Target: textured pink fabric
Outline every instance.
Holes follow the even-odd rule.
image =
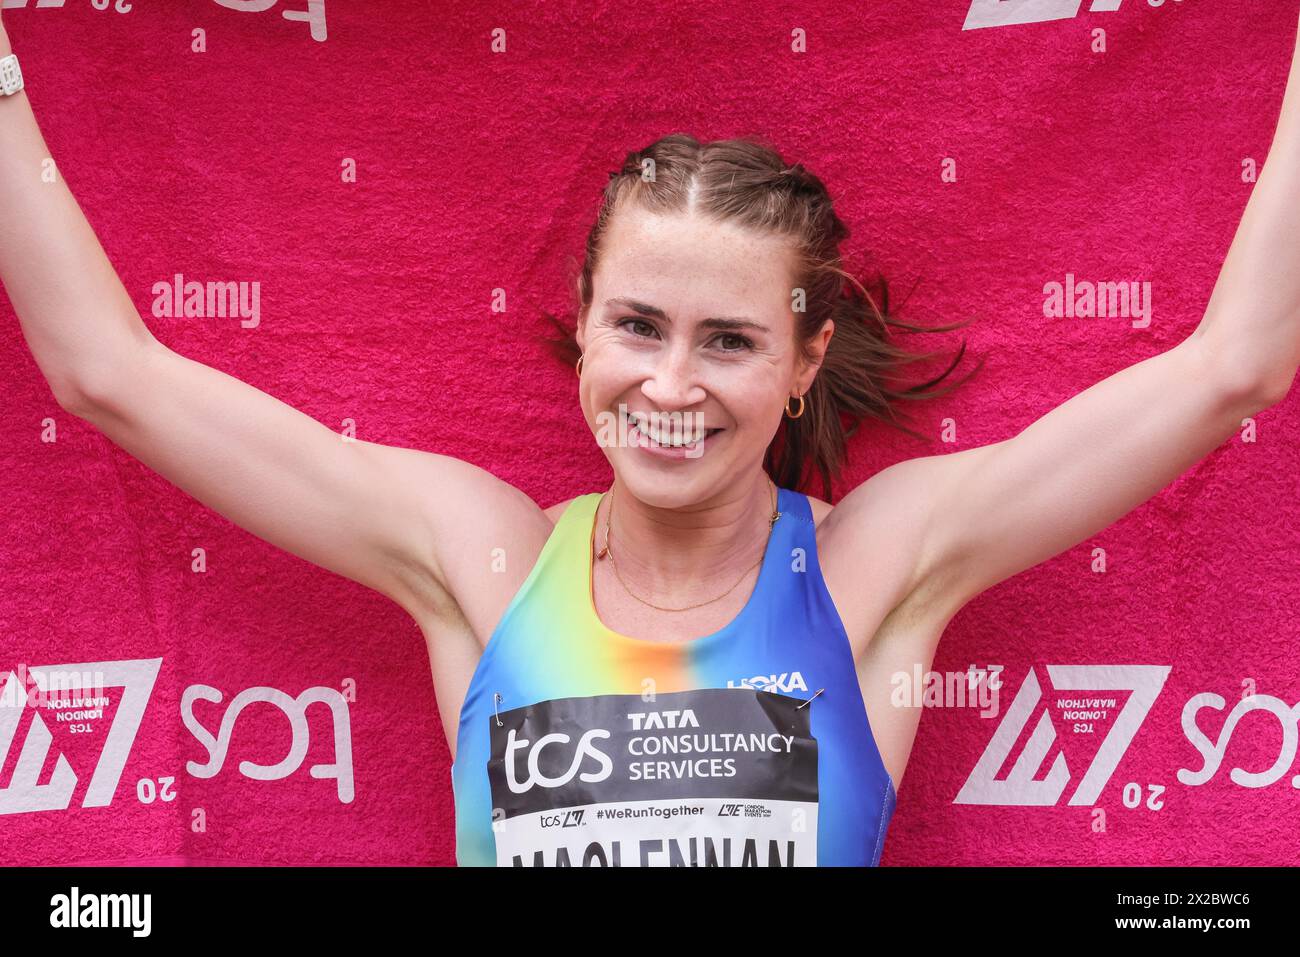
[[[853,231],[850,259],[878,263],[901,291],[921,279],[903,317],[929,323],[976,316],[969,342],[989,362],[971,386],[917,410],[929,443],[874,427],[857,436],[840,494],[896,460],[1001,441],[1108,374],[1177,344],[1198,322],[1250,190],[1242,162],[1266,159],[1294,38],[1296,3],[1264,0],[1247,5],[1137,2],[1041,22],[963,30],[968,2],[829,4],[820,9],[767,2],[656,5],[651,17],[608,2],[564,13],[553,4],[326,3],[327,39],[314,41],[293,0],[256,13],[198,0],[101,11],[86,3],[5,12],[52,153],[151,329],[173,349],[244,379],[339,430],[352,418],[360,438],[454,454],[489,469],[546,505],[605,485],[610,474],[578,411],[574,378],[533,344],[542,311],[568,308],[568,278],[607,174],[629,150],[676,129],[707,138],[759,133],[826,179]],[[454,837],[448,752],[435,701],[424,644],[414,623],[387,599],[264,544],[188,498],[58,407],[25,347],[7,300],[0,307],[4,529],[0,537],[0,680],[20,667],[162,659],[136,735],[109,743],[120,691],[84,734],[41,712],[53,739],[38,779],[47,785],[61,753],[78,779],[65,806],[0,814],[7,861],[22,863],[452,863]],[[1195,720],[1213,743],[1244,687],[1285,705],[1300,701],[1296,410],[1294,397],[1258,416],[1256,441],[1231,440],[1150,502],[1080,546],[983,594],[957,615],[937,651],[936,670],[1002,665],[1002,712],[985,720],[972,708],[936,708],[923,715],[883,864],[1296,863],[1295,718],[1251,709],[1232,733],[1221,768],[1201,785],[1180,781],[1204,763],[1182,726],[1184,704],[1205,691],[1228,700]],[[214,737],[234,696],[253,688],[336,691],[354,767],[355,797],[308,770],[336,760],[330,708],[306,708],[309,745],[299,767],[276,781],[247,777],[240,762],[277,763],[291,749],[291,722],[272,702],[256,702],[240,715],[219,772],[196,777],[209,752],[182,719],[182,695],[197,684],[219,689],[223,700],[193,703],[195,720]],[[1044,692],[1014,750],[1045,714],[1041,780],[1059,752],[1069,770],[1056,795],[1027,783],[990,790],[1001,804],[955,803],[1031,669]],[[1123,706],[1129,665],[1169,666],[1163,686],[1092,803],[1070,805],[1118,708],[1075,735],[1060,698],[1110,696]],[[153,286],[175,277],[261,283],[260,322],[153,316]],[[1043,317],[1044,285],[1077,280],[1151,283],[1153,319]],[[126,758],[108,805],[83,806],[106,744]],[[34,714],[24,708],[0,768],[0,797],[19,800],[13,778]],[[1103,664],[1102,692],[1063,692],[1047,667]],[[1274,783],[1236,784],[1231,768],[1260,772],[1280,761]],[[552,436],[539,451],[519,420]],[[207,53],[191,52],[194,29],[206,30]],[[806,30],[807,53],[791,52],[794,29]],[[191,571],[193,549],[206,550],[207,572]],[[507,312],[491,311],[493,290],[506,290]],[[490,52],[495,28],[505,30],[506,52]],[[956,421],[956,442],[940,441],[946,418]],[[1094,548],[1106,550],[1106,572],[1093,572]],[[356,160],[356,183],[341,181],[346,159]],[[149,798],[165,777],[174,799]]]

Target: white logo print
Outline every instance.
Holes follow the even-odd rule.
[[[336,778],[338,798],[341,803],[351,803],[354,798],[354,785],[349,711],[346,699],[336,689],[321,687],[306,688],[296,699],[277,689],[266,687],[248,688],[235,697],[223,715],[218,738],[214,738],[193,715],[193,703],[198,698],[220,704],[223,696],[216,688],[200,684],[187,687],[181,701],[182,720],[194,736],[208,751],[208,763],[187,762],[186,770],[196,778],[212,778],[222,769],[236,720],[245,707],[255,702],[267,702],[279,708],[289,720],[292,732],[291,746],[285,757],[275,765],[263,766],[247,760],[239,762],[239,770],[245,777],[265,781],[286,778],[300,767],[308,751],[310,734],[305,710],[310,703],[321,702],[330,707],[333,717],[335,763],[314,765],[309,769],[312,778]]]
[[[690,727],[699,728],[700,723],[693,709],[688,708],[679,710],[670,710],[655,712],[644,712],[629,713],[627,717],[635,731],[686,728]]]
[[[40,690],[40,696],[66,694],[77,696],[89,689],[79,676],[94,675],[94,690],[98,693],[110,688],[122,688],[120,700],[81,806],[86,808],[110,805],[143,716],[162,658],[59,665],[27,669],[27,673]],[[0,790],[0,814],[68,809],[78,778],[64,754],[60,751],[49,784],[37,784],[52,742],[52,735],[39,711],[35,709],[9,785]],[[0,768],[4,765],[28,700],[28,693],[18,675],[10,671],[0,696]],[[59,707],[58,700],[45,702],[47,707]],[[74,676],[70,683],[66,678],[68,672]]]
[[[1072,776],[1063,752],[1058,753],[1044,781],[1035,780],[1057,736],[1048,712],[1044,710],[1006,780],[994,780],[1043,697],[1036,676],[1032,668],[973,770],[956,797],[953,803],[1022,806],[1045,806],[1057,804]],[[1095,803],[1156,699],[1170,671],[1170,666],[1128,665],[1092,665],[1074,666],[1048,665],[1047,672],[1055,690],[1132,690],[1132,694],[1118,715],[1068,803],[1087,806]]]
[[[973,0],[962,30],[1040,22],[1073,18],[1078,14],[1083,0]],[[1122,0],[1093,0],[1088,8],[1090,12],[1114,12],[1119,10]],[[1148,0],[1151,6],[1159,6],[1164,0]]]
[[[1197,712],[1206,707],[1222,712],[1226,705],[1225,699],[1217,694],[1207,692],[1193,696],[1184,706],[1181,719],[1184,734],[1203,756],[1204,764],[1200,770],[1180,769],[1177,773],[1178,780],[1185,785],[1203,785],[1215,776],[1225,755],[1235,727],[1244,715],[1253,710],[1266,710],[1277,718],[1282,730],[1282,739],[1278,756],[1273,766],[1261,772],[1250,772],[1237,766],[1228,775],[1235,784],[1249,788],[1265,787],[1279,780],[1291,766],[1296,756],[1298,732],[1297,725],[1300,721],[1300,703],[1293,708],[1280,699],[1266,695],[1251,695],[1238,701],[1227,718],[1216,742],[1211,742],[1196,724]],[[1300,774],[1292,778],[1292,786],[1300,789]]]
[[[801,673],[796,671],[795,672],[767,675],[761,675],[735,680],[728,680],[727,688],[736,688],[785,693],[796,690],[807,691],[808,687]]]
[[[48,784],[38,783],[54,739],[48,721],[59,721],[69,733],[92,733],[104,742],[81,804],[84,808],[110,806],[130,755],[162,661],[162,658],[57,665],[27,668],[20,665],[17,672],[0,673],[0,768],[4,767],[25,711],[33,712],[10,782],[0,790],[0,815],[69,809],[79,778],[65,754],[59,752]],[[194,777],[212,777],[222,769],[236,718],[252,702],[268,702],[280,708],[292,726],[292,745],[284,760],[269,767],[241,761],[240,771],[254,780],[275,780],[296,772],[307,754],[309,739],[305,708],[316,701],[329,705],[333,715],[335,763],[311,767],[312,777],[337,779],[339,802],[350,803],[354,797],[351,739],[347,700],[336,690],[323,687],[309,688],[295,699],[273,688],[250,688],[235,698],[223,717],[219,737],[215,738],[192,716],[193,702],[199,698],[219,703],[223,695],[205,684],[188,687],[182,698],[182,719],[199,743],[208,749],[208,763],[188,762],[187,769]],[[118,706],[106,733],[98,726],[115,697]],[[158,778],[159,783],[170,783],[173,778]]]
[[[517,737],[516,730],[512,727],[508,732],[504,758],[504,769],[508,785],[512,793],[519,794],[526,792],[536,785],[548,788],[562,787],[572,781],[585,758],[589,756],[595,759],[602,768],[597,772],[583,772],[580,779],[585,783],[597,783],[606,779],[612,774],[613,764],[609,757],[591,742],[597,738],[611,738],[610,732],[602,729],[592,729],[585,732],[579,741],[568,770],[559,777],[548,778],[540,771],[539,758],[543,749],[554,744],[568,744],[571,740],[569,735],[557,732],[544,735],[533,744],[527,740]],[[527,761],[527,776],[521,783],[518,779],[515,766],[515,753],[521,750],[528,750]]]

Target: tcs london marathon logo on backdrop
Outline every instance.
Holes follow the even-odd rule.
[[[1164,665],[1046,665],[1051,688],[1045,693],[1031,667],[984,750],[953,802],[957,804],[1016,806],[1094,806],[1141,729],[1172,668]],[[1226,777],[1238,787],[1261,788],[1274,784],[1287,774],[1296,759],[1300,708],[1271,695],[1246,693],[1228,710],[1227,701],[1217,693],[1205,692],[1190,696],[1181,711],[1181,727],[1187,742],[1200,754],[1200,768],[1178,767],[1174,778],[1185,786],[1201,786],[1217,778],[1236,728],[1246,715],[1261,710],[1275,718],[1281,728],[1279,751],[1271,766],[1257,772],[1234,766]],[[1136,807],[1144,801],[1152,811],[1162,808],[1166,782],[1124,782],[1121,795],[1126,807]],[[1020,740],[1025,741],[1005,777],[998,777]],[[1290,779],[1292,787],[1300,788],[1299,773]],[[1048,767],[1046,758],[1055,748],[1057,754]]]
[[[12,747],[22,731],[20,750],[9,783],[0,789],[0,815],[69,809],[82,775],[91,774],[79,806],[88,809],[112,804],[153,690],[162,658],[38,666],[0,673],[0,770],[8,766]],[[260,702],[277,708],[289,722],[292,734],[289,752],[276,764],[262,765],[246,760],[239,762],[239,773],[252,780],[271,781],[287,777],[300,769],[309,748],[310,732],[305,709],[312,703],[326,704],[332,716],[334,763],[310,766],[312,778],[335,780],[338,801],[345,804],[354,799],[351,733],[348,698],[335,688],[311,687],[294,697],[268,686],[244,689],[227,705],[215,735],[194,716],[194,701],[202,700],[221,705],[223,694],[211,686],[196,684],[184,689],[180,718],[207,755],[207,761],[186,761],[186,771],[194,778],[214,778],[224,767],[236,721],[247,706]],[[160,776],[136,781],[137,799],[143,804],[176,799],[174,776]],[[48,781],[39,780],[57,739],[57,757]]]
[[[1070,19],[1077,17],[1085,8],[1084,0],[972,0],[962,30],[996,27]],[[1090,0],[1085,9],[1090,13],[1113,13],[1121,8],[1123,0]],[[1181,5],[1181,0],[1145,0],[1148,7],[1162,7],[1168,2],[1172,6]]]

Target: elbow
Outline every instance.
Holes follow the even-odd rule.
[[[1287,369],[1271,368],[1253,355],[1247,361],[1225,349],[1212,349],[1193,337],[1195,367],[1188,372],[1214,389],[1234,408],[1249,416],[1280,403],[1289,393],[1296,371],[1294,367]]]
[[[1236,384],[1230,387],[1232,396],[1252,415],[1281,403],[1290,391],[1296,371],[1292,370],[1288,373],[1253,376],[1238,380]]]
[[[1298,368],[1287,359],[1284,350],[1264,348],[1257,343],[1243,342],[1242,337],[1229,332],[1222,331],[1204,322],[1177,348],[1185,352],[1190,362],[1187,372],[1197,380],[1214,389],[1235,408],[1241,408],[1246,415],[1252,415],[1282,402],[1290,390]]]
[[[91,396],[91,392],[77,378],[59,377],[52,377],[48,380],[56,402],[62,410],[78,418],[88,420],[94,415],[95,403]]]
[[[55,382],[51,379],[50,384],[57,403],[63,411],[96,427],[100,427],[106,409],[111,407],[112,393],[103,387],[103,381],[90,377],[76,377]]]
[[[1292,387],[1296,370],[1292,370],[1283,376],[1274,376],[1273,379],[1263,384],[1260,393],[1260,399],[1263,403],[1262,408],[1266,408],[1281,403],[1288,395]]]
[[[86,365],[68,374],[48,379],[57,402],[64,411],[96,425],[106,413],[120,406],[124,395],[142,381],[148,371],[146,365],[152,350],[164,348],[155,342],[131,343],[131,348],[115,350],[110,356],[104,356],[92,365]]]
[[[94,423],[98,415],[112,401],[116,385],[120,386],[121,376],[112,376],[82,370],[74,374],[48,378],[55,399],[64,411],[78,418]]]

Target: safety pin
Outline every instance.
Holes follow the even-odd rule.
[[[502,727],[503,723],[499,717],[499,713],[497,709],[497,704],[503,700],[502,695],[498,692],[494,692],[494,717],[498,727]]]
[[[820,688],[808,699],[796,707],[796,711],[805,707],[825,690],[824,688]]]

